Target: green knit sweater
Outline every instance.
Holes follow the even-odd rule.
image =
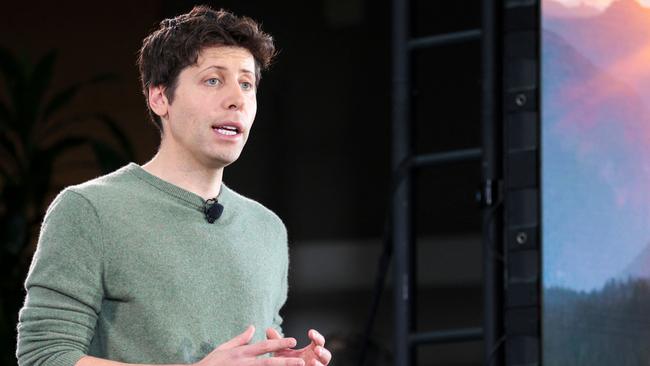
[[[256,326],[255,342],[263,339],[265,329],[272,326],[279,330],[282,320],[278,312],[286,300],[288,257],[286,229],[280,219],[269,210],[222,185],[218,200],[224,207],[223,215],[213,224],[207,222],[202,211],[204,202],[201,197],[150,174],[132,162],[116,172],[63,190],[49,207],[41,229],[38,245],[26,282],[27,297],[19,319],[17,356],[21,365],[73,366],[84,354],[122,362],[160,364],[197,362],[216,346],[243,332],[250,323]]]

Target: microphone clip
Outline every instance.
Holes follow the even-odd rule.
[[[223,205],[219,204],[217,198],[212,198],[204,201],[203,211],[207,222],[211,224],[215,222],[222,214],[224,209]]]

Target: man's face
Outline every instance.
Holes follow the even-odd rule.
[[[197,63],[182,70],[178,77],[177,84],[172,101],[166,105],[166,115],[162,115],[164,130],[163,144],[168,143],[172,144],[176,154],[183,154],[187,158],[193,159],[201,165],[212,168],[224,167],[235,161],[239,156],[249,135],[257,109],[256,96],[255,63],[254,58],[247,49],[236,47],[221,46],[204,48],[198,58]]]

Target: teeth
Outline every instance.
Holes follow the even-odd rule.
[[[232,136],[237,134],[236,130],[231,130],[221,127],[216,129],[218,133],[225,135],[227,135]]]

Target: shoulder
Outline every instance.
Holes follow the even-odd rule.
[[[95,178],[79,184],[67,187],[66,190],[74,192],[90,200],[94,198],[111,194],[121,191],[127,186],[131,185],[139,180],[136,176],[130,173],[134,168],[132,164],[129,164],[109,174],[101,176]]]
[[[129,164],[113,172],[87,181],[82,183],[66,187],[60,192],[56,196],[46,211],[46,218],[54,212],[70,212],[69,214],[76,212],[81,215],[86,215],[92,212],[97,217],[97,208],[106,200],[116,196],[121,192],[128,191],[124,189],[138,179],[128,172],[131,169]]]

